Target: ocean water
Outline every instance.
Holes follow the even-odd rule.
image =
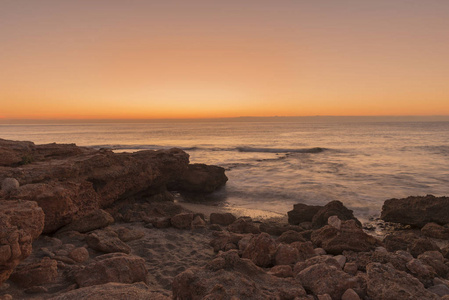
[[[196,201],[205,201],[210,205],[278,214],[285,214],[296,203],[322,205],[332,200],[339,200],[355,212],[356,216],[364,220],[370,217],[379,215],[384,199],[433,194],[438,196],[449,195],[449,122],[242,122],[190,122],[186,123],[151,123],[32,125],[0,125],[0,139],[29,140],[37,144],[54,142],[61,143],[75,143],[80,146],[100,148],[110,148],[116,151],[132,151],[178,147],[190,154],[191,162],[213,164],[224,167],[229,180],[225,188],[203,199],[192,199]]]

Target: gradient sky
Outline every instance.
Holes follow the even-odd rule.
[[[211,0],[147,1],[121,0],[52,0],[0,0],[0,118],[59,118],[201,118],[242,116],[373,115],[449,115],[449,0],[444,0],[279,0],[217,1]]]

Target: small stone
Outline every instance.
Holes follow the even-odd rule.
[[[210,223],[213,224],[217,224],[225,226],[227,226],[231,224],[236,221],[236,217],[233,214],[229,213],[211,213],[210,216]]]
[[[187,229],[191,228],[191,224],[193,220],[193,214],[191,213],[182,213],[176,215],[171,218],[171,225],[176,228],[181,229]]]
[[[341,221],[338,217],[338,216],[333,215],[328,218],[328,224],[333,227],[339,230],[340,230],[341,226]]]
[[[322,248],[315,248],[314,250],[316,254],[317,255],[322,256],[320,255],[325,255],[327,254],[325,250]]]
[[[84,262],[88,260],[89,258],[89,254],[88,250],[84,247],[78,247],[80,248],[76,248],[69,253],[69,257],[75,261],[78,262]]]
[[[205,228],[206,224],[206,223],[198,214],[193,220],[191,224],[192,229],[203,228]]]
[[[215,231],[223,231],[223,230],[220,225],[216,224],[211,224],[209,227],[210,230]]]
[[[19,188],[20,185],[18,181],[14,178],[5,178],[2,182],[1,186],[1,190],[6,193],[10,193],[10,192],[15,190]]]
[[[344,268],[347,258],[343,255],[338,255],[333,258],[338,262],[342,269]]]
[[[332,298],[329,294],[325,294],[323,295],[319,295],[317,296],[318,300],[332,300]]]
[[[429,291],[441,297],[448,295],[449,295],[449,287],[443,284],[437,284],[439,285],[435,285],[428,288]]]
[[[360,298],[358,294],[352,289],[347,289],[343,295],[342,294],[341,300],[360,300]]]
[[[344,265],[344,269],[343,270],[347,273],[351,275],[356,275],[358,268],[356,263],[352,262],[348,262]]]

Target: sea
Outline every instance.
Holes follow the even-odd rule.
[[[0,124],[0,138],[12,140],[29,140],[37,144],[52,143],[75,143],[80,146],[111,149],[117,152],[179,148],[187,152],[192,163],[205,163],[224,167],[229,180],[224,188],[206,197],[185,199],[178,195],[178,201],[192,201],[204,205],[217,206],[249,212],[261,216],[285,215],[297,202],[312,205],[323,205],[333,200],[339,200],[352,210],[359,219],[366,220],[379,216],[383,203],[386,199],[431,194],[438,196],[449,196],[449,122],[404,122],[340,121],[322,121],[280,121],[276,122],[260,121],[215,121],[112,123],[40,124]]]

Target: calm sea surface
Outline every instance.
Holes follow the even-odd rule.
[[[29,140],[37,144],[54,142],[61,143],[75,143],[81,146],[110,148],[120,151],[135,151],[145,149],[158,149],[178,147],[189,153],[192,162],[215,164],[225,168],[229,180],[225,188],[210,197],[209,203],[239,209],[259,210],[284,214],[297,202],[322,205],[331,200],[339,200],[354,211],[359,218],[365,219],[370,216],[378,215],[385,199],[430,194],[441,196],[449,194],[449,122],[381,123],[354,122],[348,123],[329,123],[212,122],[206,123],[85,124],[67,125],[0,125],[0,139]]]

